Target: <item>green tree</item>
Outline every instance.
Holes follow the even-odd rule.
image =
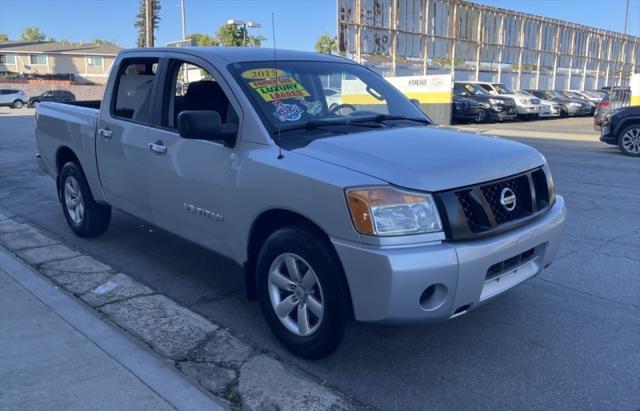
[[[337,50],[337,39],[335,36],[333,37],[326,33],[319,37],[315,45],[315,50],[320,53],[329,54]]]
[[[243,46],[260,47],[263,41],[266,40],[263,36],[256,36],[250,35],[244,27],[233,24],[225,24],[220,27],[216,33],[216,38],[220,46],[231,47],[239,47]]]
[[[218,46],[219,44],[218,40],[217,39],[206,34],[200,33],[193,33],[187,36],[187,37],[191,39],[195,42],[197,46]]]
[[[4,42],[9,41],[9,39],[8,35],[4,33],[0,33],[0,42]]]
[[[46,35],[37,27],[27,26],[23,31],[20,36],[20,40],[27,41],[43,41],[46,39]]]
[[[195,41],[197,46],[212,46],[235,47],[249,46],[250,47],[260,47],[263,41],[266,40],[265,37],[258,35],[257,36],[251,35],[241,26],[237,26],[233,24],[223,24],[213,36],[202,33],[193,33],[187,37]]]
[[[134,22],[134,26],[137,31],[137,38],[136,43],[137,47],[145,47],[146,43],[146,4],[145,0],[139,0],[139,10],[137,14]],[[160,0],[153,0],[153,16],[152,16],[154,31],[158,28],[160,19],[160,11],[161,9]],[[154,39],[155,41],[155,34]]]

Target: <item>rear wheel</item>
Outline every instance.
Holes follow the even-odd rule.
[[[335,254],[325,240],[306,227],[295,225],[276,230],[266,241],[259,255],[257,265],[257,288],[261,309],[270,328],[275,336],[287,349],[300,356],[312,359],[319,359],[330,355],[346,338],[353,322],[350,298],[342,269]]]
[[[84,174],[82,170],[76,163],[68,162],[62,168],[59,178],[60,199],[63,211],[68,224],[77,236],[84,237],[92,237],[97,236],[105,232],[110,224],[111,212],[111,207],[101,205],[96,203],[92,195]]]
[[[618,143],[619,148],[623,154],[630,156],[639,157],[640,155],[640,124],[634,124],[624,129],[619,138]]]
[[[21,109],[23,107],[24,103],[20,100],[13,101],[12,108],[17,109]]]

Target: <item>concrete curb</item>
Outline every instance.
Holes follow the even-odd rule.
[[[348,398],[305,372],[285,364],[276,358],[237,338],[226,330],[164,296],[139,283],[124,273],[116,272],[113,268],[50,237],[28,223],[19,221],[0,210],[0,246],[7,248],[0,262],[7,262],[6,255],[15,255],[36,271],[92,308],[106,321],[111,322],[148,347],[206,392],[224,399],[229,407],[256,410],[268,409],[295,410],[301,407],[316,410],[342,410],[354,407]]]

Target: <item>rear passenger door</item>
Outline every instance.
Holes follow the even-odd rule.
[[[231,255],[231,247],[229,242],[231,213],[230,189],[234,184],[234,163],[238,162],[234,149],[212,139],[208,140],[184,139],[178,133],[177,121],[179,113],[184,110],[201,111],[216,111],[220,115],[225,132],[234,133],[237,141],[241,120],[239,106],[213,67],[207,62],[196,57],[175,54],[167,62],[166,68],[163,72],[162,103],[162,110],[158,113],[157,126],[150,134],[150,142],[153,148],[149,153],[148,169],[151,205],[154,224],[224,255]]]
[[[149,148],[148,136],[154,107],[154,95],[156,91],[156,76],[159,62],[159,58],[124,58],[120,64],[113,83],[108,85],[109,95],[105,95],[105,99],[98,122],[96,140],[97,159],[100,178],[107,201],[117,208],[148,221],[151,221],[147,167]]]

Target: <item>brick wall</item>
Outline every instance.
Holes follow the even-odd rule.
[[[62,89],[70,91],[75,95],[77,100],[101,100],[104,92],[104,85],[73,85],[66,81],[44,81],[40,80],[34,82],[33,80],[28,83],[8,81],[0,81],[0,88],[4,88],[21,89],[29,97],[35,96],[52,89]]]

